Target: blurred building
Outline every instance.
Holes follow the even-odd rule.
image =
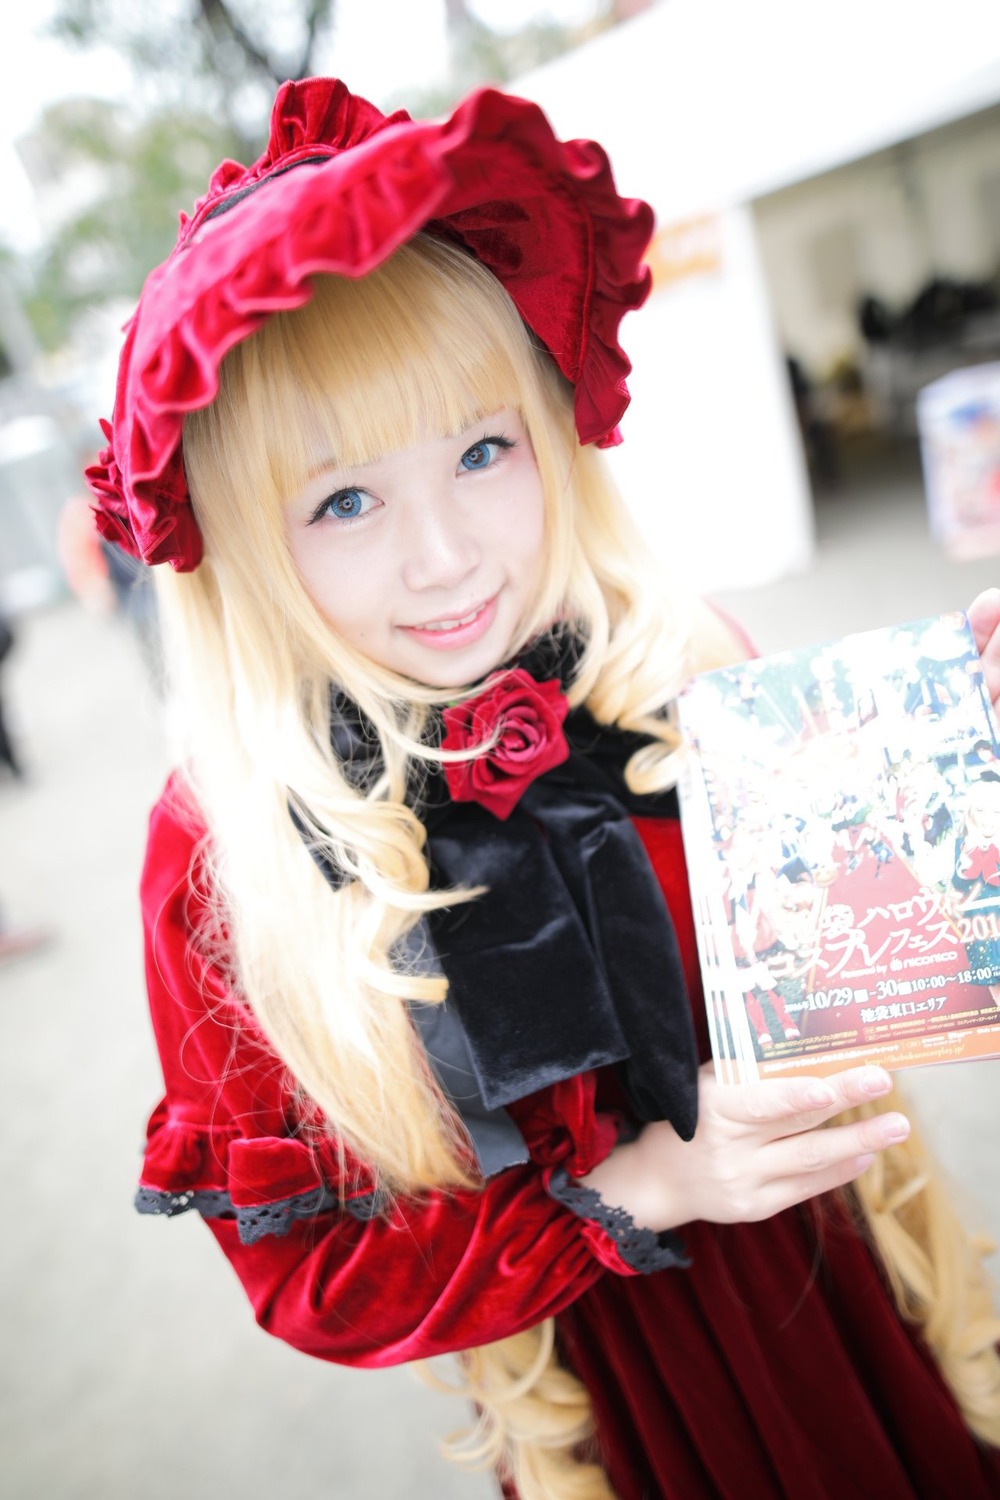
[[[831,418],[913,433],[916,391],[952,369],[1000,357],[1000,105],[934,128],[869,156],[757,200],[754,219],[780,340],[802,363],[812,383],[827,390]],[[866,399],[850,407],[854,392]]]
[[[614,456],[625,492],[661,559],[684,558],[685,579],[701,587],[725,588],[776,578],[807,565],[812,551],[813,509],[802,418],[830,427],[880,422],[898,433],[912,429],[915,391],[944,370],[1000,354],[995,304],[1000,242],[1000,11],[994,0],[840,0],[837,6],[804,5],[795,0],[664,0],[631,22],[522,80],[524,92],[539,100],[564,136],[593,136],[608,148],[621,189],[650,199],[661,226],[653,249],[654,293],[644,313],[626,325],[625,342],[636,365],[626,443]]]

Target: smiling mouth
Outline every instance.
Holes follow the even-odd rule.
[[[423,632],[428,631],[438,633],[445,633],[458,630],[472,624],[481,613],[485,610],[492,600],[488,600],[477,605],[462,616],[415,625],[406,628]]]
[[[433,620],[424,624],[402,627],[403,632],[413,640],[426,647],[439,650],[454,650],[463,649],[482,638],[492,627],[497,617],[499,592],[460,615]]]

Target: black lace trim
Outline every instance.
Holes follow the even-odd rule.
[[[563,1168],[558,1168],[552,1175],[549,1186],[550,1195],[578,1216],[597,1224],[614,1240],[623,1261],[632,1269],[646,1274],[663,1269],[689,1266],[691,1262],[680,1235],[671,1230],[658,1233],[651,1229],[638,1227],[624,1209],[606,1204],[595,1190],[584,1187],[570,1178]]]
[[[229,1193],[222,1190],[188,1190],[174,1193],[140,1187],[135,1195],[134,1206],[140,1214],[172,1217],[193,1209],[206,1218],[231,1217],[234,1213]]]
[[[192,1190],[174,1193],[140,1187],[134,1199],[138,1213],[171,1217],[193,1209],[206,1218],[235,1218],[241,1244],[250,1245],[269,1235],[281,1237],[287,1234],[295,1222],[313,1218],[338,1206],[358,1220],[367,1221],[376,1216],[381,1206],[378,1194],[371,1192],[348,1199],[342,1203],[324,1186],[302,1194],[254,1207],[234,1207],[229,1192],[222,1190]]]
[[[342,1207],[353,1217],[362,1221],[369,1221],[378,1216],[384,1206],[384,1196],[375,1190],[344,1200]]]
[[[241,1244],[250,1245],[269,1235],[280,1237],[286,1236],[294,1223],[304,1219],[311,1219],[335,1206],[337,1201],[325,1187],[318,1188],[293,1197],[253,1207],[239,1207],[234,1210]]]

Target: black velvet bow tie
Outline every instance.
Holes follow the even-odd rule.
[[[485,885],[484,897],[430,913],[414,937],[424,962],[436,962],[449,981],[446,1007],[414,1006],[414,1016],[441,1083],[465,1119],[486,1171],[520,1157],[502,1145],[481,1144],[505,1118],[504,1105],[599,1065],[617,1064],[638,1119],[669,1119],[683,1139],[690,1139],[696,1123],[696,1051],[678,946],[664,897],[631,820],[632,815],[676,818],[675,793],[636,798],[624,785],[624,766],[644,738],[598,724],[585,708],[570,711],[564,725],[569,758],[530,782],[505,820],[475,802],[451,800],[444,775],[435,769],[422,789],[417,808],[426,825],[433,889]],[[333,740],[354,781],[363,785],[373,771],[376,741],[354,705],[339,696],[334,703]],[[546,636],[514,664],[540,681],[569,680],[579,650],[573,639]]]

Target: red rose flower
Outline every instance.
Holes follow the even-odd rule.
[[[471,750],[488,743],[490,749],[468,761],[445,764],[444,771],[453,801],[476,801],[503,820],[509,816],[531,781],[568,759],[569,749],[562,725],[570,708],[557,679],[539,683],[521,668],[502,673],[489,681],[480,695],[442,712],[446,732],[441,747],[448,751]]]

